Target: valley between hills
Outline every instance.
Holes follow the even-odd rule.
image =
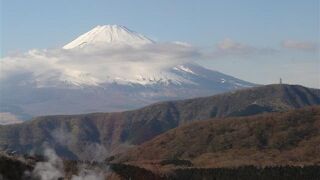
[[[307,177],[315,180],[319,172],[320,155],[320,122],[320,91],[296,85],[266,85],[234,91],[213,96],[176,101],[160,102],[137,110],[113,113],[98,113],[75,115],[43,116],[20,124],[0,126],[0,146],[3,153],[0,163],[2,173],[7,177],[23,177],[25,173],[11,174],[4,170],[9,167],[8,163],[18,163],[24,173],[27,168],[32,173],[36,169],[37,164],[45,160],[49,163],[51,159],[39,153],[50,147],[61,164],[57,167],[61,173],[61,177],[69,178],[81,174],[83,166],[88,171],[100,172],[101,177],[112,179],[180,179],[189,175],[195,179],[217,178],[215,172],[221,175],[220,179],[229,179],[231,174],[239,174],[239,179],[248,179],[248,176],[265,178],[280,177],[296,178]],[[30,172],[29,178],[35,176]]]

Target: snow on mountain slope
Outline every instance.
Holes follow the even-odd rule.
[[[95,45],[116,44],[124,44],[133,46],[137,46],[146,44],[153,43],[153,41],[142,35],[130,30],[124,26],[118,25],[105,25],[101,26],[97,26],[88,32],[82,35],[74,40],[63,47],[65,49],[70,49],[82,47],[90,45]]]
[[[137,108],[159,101],[206,96],[242,88],[255,86],[256,85],[216,71],[208,69],[194,63],[199,57],[199,52],[189,44],[181,43],[156,43],[144,36],[134,32],[123,26],[115,25],[98,26],[66,45],[62,49],[42,50],[32,50],[26,53],[3,58],[0,62],[1,69],[0,73],[1,99],[0,113],[10,114],[22,119],[42,115],[90,113],[100,111],[119,111]]]
[[[119,67],[115,67],[118,65],[113,63],[114,69],[126,69],[127,71],[123,71],[111,72],[107,67],[105,73],[105,78],[101,78],[96,77],[91,73],[82,72],[77,70],[72,70],[66,71],[64,78],[59,79],[66,83],[66,84],[78,86],[96,86],[107,83],[115,83],[124,85],[127,84],[152,85],[157,84],[167,85],[172,84],[176,85],[191,84],[198,84],[197,79],[205,78],[200,70],[200,74],[195,73],[190,69],[197,67],[198,71],[201,67],[194,65],[190,66],[190,63],[174,64],[170,66],[152,68],[152,70],[148,70],[147,68],[142,68],[144,65],[140,63],[140,67],[136,67],[132,62],[129,66],[123,67],[126,62],[122,59],[119,60],[124,62]],[[117,25],[106,25],[100,26],[100,25],[87,32],[66,45],[62,48],[67,50],[69,49],[80,48],[83,50],[90,47],[105,48],[104,51],[110,51],[107,45],[125,45],[131,47],[138,47],[142,45],[147,45],[154,44],[155,42],[144,36],[126,28],[125,26]],[[174,44],[180,47],[188,49],[192,46],[185,43],[181,43],[174,42]],[[243,84],[239,83],[234,87],[239,87]],[[225,82],[225,80],[218,79],[221,82]],[[169,59],[172,57],[166,57]]]

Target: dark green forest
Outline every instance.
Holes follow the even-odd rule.
[[[215,180],[280,180],[320,180],[320,166],[302,166],[304,167],[290,166],[268,167],[261,168],[253,166],[246,166],[234,168],[183,168],[175,169],[173,173],[163,174],[157,174],[153,172],[143,168],[130,165],[126,164],[112,164],[111,169],[125,179],[138,180],[148,180],[152,179],[157,180],[162,180],[166,179],[175,180],[198,179]]]

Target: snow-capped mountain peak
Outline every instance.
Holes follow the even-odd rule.
[[[103,111],[116,111],[136,108],[159,101],[188,98],[211,95],[236,89],[254,86],[253,84],[193,63],[195,51],[190,45],[181,42],[165,43],[155,43],[146,37],[123,26],[115,25],[96,26],[96,27],[72,41],[61,49],[43,50],[31,50],[27,53],[15,56],[7,57],[0,61],[1,70],[0,75],[1,93],[4,98],[3,104],[6,105],[0,109],[0,125],[1,123],[1,115],[7,119],[12,115],[17,116],[17,119],[28,118],[32,116],[54,114],[85,113]]]
[[[94,28],[86,33],[83,34],[71,42],[67,44],[63,47],[63,49],[67,49],[80,48],[90,45],[98,46],[108,44],[121,44],[133,46],[139,46],[141,45],[153,43],[154,42],[150,39],[125,27],[126,26],[116,25],[99,25]]]

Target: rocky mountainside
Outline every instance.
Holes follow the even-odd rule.
[[[269,112],[287,111],[291,109],[320,104],[320,95],[319,90],[306,88],[301,86],[293,85],[268,85],[236,91],[208,97],[158,103],[137,110],[112,113],[98,113],[78,115],[66,115],[37,117],[31,121],[20,124],[0,126],[0,148],[4,150],[13,150],[19,153],[36,152],[44,143],[55,149],[58,155],[73,159],[100,159],[109,155],[142,143],[147,141],[162,133],[174,128],[190,122],[204,120],[211,118],[218,117],[243,116]]]

